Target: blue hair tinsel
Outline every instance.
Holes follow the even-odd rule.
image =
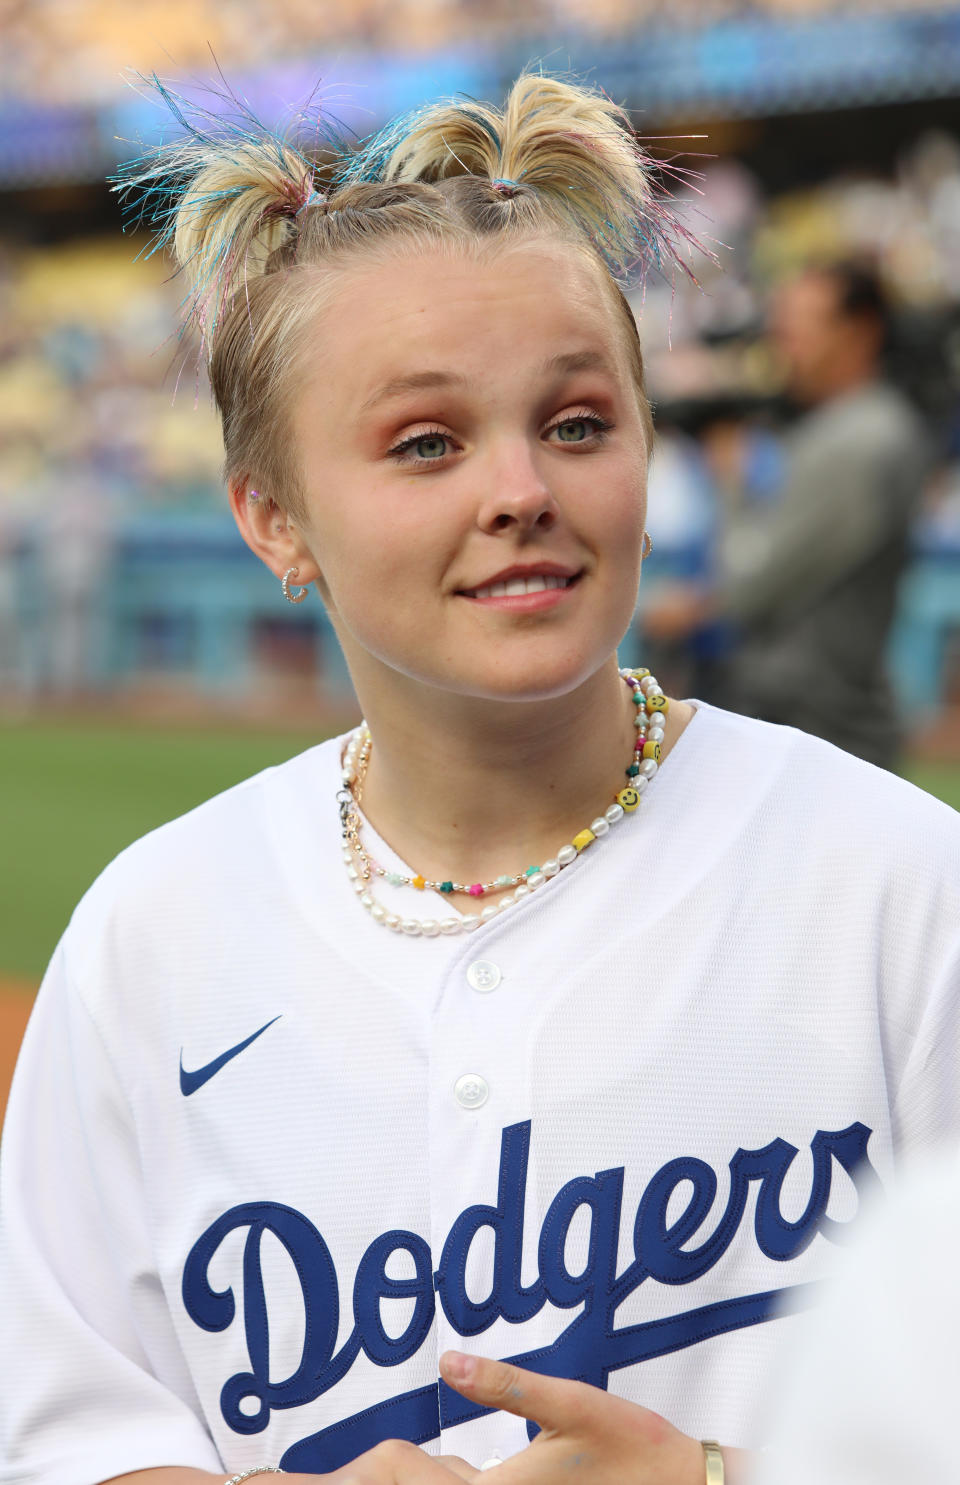
[[[159,251],[172,250],[188,204],[187,218],[203,219],[228,209],[247,193],[260,195],[260,212],[238,232],[218,237],[216,250],[206,253],[198,246],[177,267],[189,277],[192,286],[181,303],[181,337],[190,325],[197,326],[206,353],[226,303],[246,276],[248,255],[260,233],[276,240],[280,224],[286,221],[294,231],[299,211],[322,195],[315,186],[313,152],[345,153],[349,146],[337,124],[311,102],[297,114],[294,125],[281,130],[264,124],[247,101],[227,86],[204,85],[200,102],[171,87],[157,75],[132,72],[127,79],[131,86],[164,108],[168,125],[157,144],[143,147],[138,155],[122,163],[108,179],[121,201],[125,231],[146,228],[152,235],[138,255],[147,258]],[[240,179],[217,190],[194,191],[194,184],[213,159],[236,165]]]

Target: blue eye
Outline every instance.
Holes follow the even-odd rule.
[[[547,433],[556,433],[557,441],[571,445],[589,444],[594,445],[602,443],[613,424],[596,414],[584,415],[576,417],[566,418],[550,427]]]
[[[441,457],[446,451],[446,439],[441,435],[430,435],[417,439],[415,446],[416,454],[421,458],[430,459]]]
[[[449,436],[437,430],[419,433],[404,440],[389,451],[390,455],[397,458],[399,462],[418,463],[438,462],[446,456],[450,441]]]

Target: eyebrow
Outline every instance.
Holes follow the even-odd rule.
[[[467,379],[463,374],[438,371],[424,371],[400,376],[391,380],[380,387],[361,405],[360,412],[365,413],[382,402],[415,391],[445,387],[466,385]]]
[[[360,407],[361,414],[368,412],[383,402],[415,391],[467,386],[469,378],[460,373],[426,370],[396,377],[379,387]],[[590,370],[611,371],[609,363],[598,351],[584,351],[559,354],[550,358],[540,366],[540,374],[564,373],[569,374],[580,371]]]
[[[551,358],[541,366],[541,374],[547,374],[555,372],[568,373],[593,370],[608,372],[612,370],[607,360],[599,351],[585,350],[577,352],[561,354]]]

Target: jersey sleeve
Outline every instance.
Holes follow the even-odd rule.
[[[147,1207],[129,1107],[116,1072],[88,1010],[70,983],[67,951],[61,943],[45,979],[27,1029],[11,1092],[0,1155],[0,1485],[93,1485],[121,1474],[159,1466],[185,1466],[223,1472],[182,1358],[169,1308],[153,1263]]]

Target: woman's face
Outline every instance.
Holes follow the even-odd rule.
[[[293,419],[306,494],[299,582],[316,577],[357,681],[426,686],[477,697],[520,700],[564,694],[591,676],[611,655],[630,622],[636,596],[645,516],[647,450],[624,328],[600,282],[601,269],[566,245],[518,244],[476,259],[439,250],[349,272],[318,321],[317,346]]]

